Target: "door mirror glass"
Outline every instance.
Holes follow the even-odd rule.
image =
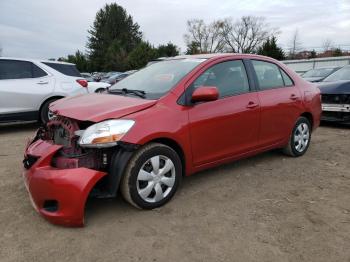
[[[200,102],[213,101],[218,99],[219,95],[219,93],[216,87],[210,86],[203,86],[199,87],[193,92],[192,97],[192,102]]]

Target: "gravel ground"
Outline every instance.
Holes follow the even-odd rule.
[[[82,228],[66,228],[49,224],[36,213],[31,205],[20,174],[22,169],[22,152],[26,138],[34,133],[36,126],[32,124],[0,127],[0,261],[186,261],[328,261],[350,261],[350,128],[335,126],[323,126],[314,133],[312,143],[307,154],[299,159],[289,158],[276,151],[271,152],[206,171],[184,179],[182,186],[172,201],[162,208],[151,211],[140,211],[125,203],[120,197],[112,200],[90,200],[86,209],[86,226]]]

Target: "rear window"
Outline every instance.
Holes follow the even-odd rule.
[[[78,70],[75,65],[64,64],[52,63],[43,62],[43,64],[44,64],[65,75],[70,76],[77,77],[81,77],[81,75],[79,71]]]

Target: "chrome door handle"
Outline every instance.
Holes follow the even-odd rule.
[[[37,84],[42,84],[40,85],[44,84],[48,84],[48,81],[41,81],[37,82]]]

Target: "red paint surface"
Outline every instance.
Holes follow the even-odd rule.
[[[287,144],[293,127],[299,116],[306,113],[312,116],[314,129],[319,125],[321,113],[320,91],[312,84],[305,81],[284,65],[272,59],[254,55],[227,55],[207,56],[209,59],[183,78],[171,91],[156,101],[113,95],[105,95],[97,94],[65,99],[55,102],[51,109],[58,114],[74,119],[97,122],[108,119],[118,118],[133,119],[135,123],[131,130],[121,139],[125,142],[143,145],[153,140],[168,139],[180,147],[184,155],[186,175],[227,162],[256,154],[270,149],[282,147]],[[50,160],[52,156],[60,147],[39,141],[28,147],[27,153],[40,156],[40,160],[28,171],[24,174],[29,190],[40,213],[53,222],[69,225],[82,225],[83,207],[88,193],[96,182],[106,174],[98,171],[82,168],[58,170],[50,167]],[[189,85],[203,72],[214,64],[233,59],[257,59],[276,63],[291,76],[295,84],[293,87],[285,87],[262,91],[255,91],[248,93],[188,106],[179,105],[177,101]],[[39,210],[42,199],[52,197],[60,198],[64,208],[59,214],[51,215]]]

